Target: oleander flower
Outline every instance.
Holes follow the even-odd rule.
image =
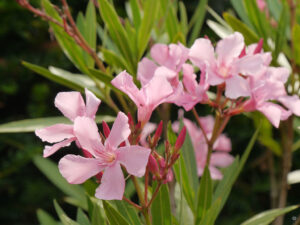
[[[169,95],[173,93],[173,90],[170,84],[165,77],[161,76],[154,76],[149,82],[142,86],[140,91],[134,83],[132,77],[127,72],[123,71],[114,78],[111,82],[114,86],[122,91],[127,94],[136,105],[138,109],[138,121],[140,121],[144,124],[149,121],[152,113],[158,105],[164,102]]]
[[[86,105],[80,93],[81,92],[62,92],[58,93],[55,99],[55,105],[63,114],[67,118],[74,122],[77,117],[85,116],[95,120],[95,115],[101,102],[93,93],[86,89],[85,88],[86,101]],[[43,157],[48,157],[53,154],[61,148],[68,146],[74,141],[76,141],[76,139],[73,128],[73,125],[65,124],[56,124],[51,126],[36,130],[35,134],[45,142],[56,143],[51,146],[46,145],[43,152]]]
[[[103,175],[101,179],[101,184],[96,190],[95,196],[100,199],[109,200],[122,200],[125,188],[125,181],[121,167],[121,165],[124,166],[128,173],[134,176],[140,177],[144,175],[150,152],[150,149],[135,145],[119,147],[122,142],[126,141],[131,132],[128,123],[128,118],[124,113],[119,112],[107,139],[105,141],[103,145],[95,121],[88,117],[77,117],[74,122],[74,133],[83,149],[89,152],[94,158],[86,158],[81,156],[69,154],[62,158],[59,162],[59,169],[63,177],[70,183],[75,184],[79,184],[94,176],[103,170]]]
[[[207,80],[208,84],[214,86],[224,83],[226,84],[225,91],[225,96],[231,99],[235,99],[242,96],[250,96],[250,90],[249,85],[244,76],[252,76],[259,72],[262,69],[263,63],[262,57],[258,54],[252,55],[243,55],[244,47],[245,49],[244,39],[241,34],[237,32],[219,41],[215,50],[209,39],[202,38],[197,39],[191,48],[189,54],[189,58],[193,64],[200,68],[200,70],[205,71],[207,75]]]

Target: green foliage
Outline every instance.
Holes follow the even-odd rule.
[[[299,207],[297,204],[296,206],[292,206],[281,209],[274,209],[263,212],[258,214],[253,217],[242,223],[242,225],[267,225],[271,223],[273,221],[279,216],[285,214],[298,208]]]
[[[155,198],[151,207],[152,218],[152,222],[153,224],[162,225],[171,225],[172,223],[171,208],[169,194],[168,186],[165,184],[163,184],[160,189],[158,193],[156,198]],[[151,190],[155,190],[157,186],[158,185],[155,181]]]
[[[102,201],[103,203],[104,210],[110,225],[127,225],[131,224],[115,209],[108,201]]]

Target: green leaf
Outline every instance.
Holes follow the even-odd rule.
[[[100,200],[93,197],[88,197],[87,199],[88,205],[88,209],[89,217],[91,221],[92,225],[106,224],[104,216],[104,210],[100,205]]]
[[[200,33],[204,20],[205,16],[206,8],[208,1],[209,0],[203,0],[199,1],[198,5],[194,13],[190,23],[194,23],[194,25],[189,39],[188,44],[189,46],[192,45],[195,40],[195,39],[199,37]]]
[[[80,224],[73,220],[68,217],[59,205],[55,199],[54,202],[55,209],[57,213],[59,218],[64,225],[80,225]]]
[[[197,193],[198,187],[198,183],[197,166],[196,162],[194,149],[190,136],[191,135],[187,132],[184,143],[180,151],[181,151],[181,156],[183,157],[185,164],[186,169],[188,174],[189,182],[190,183],[192,188],[193,188],[194,193]],[[183,127],[183,123],[181,120],[181,128]]]
[[[281,12],[282,5],[280,0],[267,0],[267,7],[276,21],[279,21],[280,16]]]
[[[83,92],[85,88],[87,88],[92,91],[95,95],[103,100],[105,100],[104,96],[103,95],[96,87],[94,81],[87,77],[82,75],[76,75],[64,70],[54,67],[49,67],[50,71],[45,68],[26,62],[21,62],[24,66],[40,75],[41,75],[55,82],[72,89],[78,91]],[[89,73],[89,71],[87,68],[87,72]]]
[[[224,13],[223,16],[225,20],[230,26],[233,30],[242,33],[245,39],[245,42],[247,45],[258,42],[259,41],[259,37],[255,34],[255,32],[251,30],[248,26],[238,19],[228,13]]]
[[[88,72],[84,57],[83,56],[81,46],[80,48],[74,40],[74,39],[69,36],[64,30],[63,28],[54,23],[50,22],[49,21],[50,26],[52,29],[56,39],[65,54],[75,66],[85,74],[89,73]],[[57,11],[53,6],[48,0],[42,0],[42,5],[44,9],[47,14],[48,15],[54,18],[63,25],[63,22],[60,16]]]
[[[166,184],[162,184],[158,193],[151,206],[152,219],[152,223],[156,225],[170,225],[172,224],[171,205],[170,206],[169,192],[168,188]],[[157,182],[154,182],[153,188],[153,192],[155,190],[157,186]]]
[[[196,220],[196,224],[198,224],[204,216],[209,208],[210,208],[212,201],[212,196],[213,192],[212,181],[211,179],[209,170],[207,166],[206,166],[204,170],[203,174],[201,178],[200,185],[198,190],[197,205],[196,216],[197,214]]]
[[[183,36],[187,36],[188,30],[188,18],[186,8],[183,2],[181,1],[180,0],[179,5],[180,18],[181,32],[185,35]]]
[[[108,49],[116,53],[116,54],[120,54],[120,52],[118,48],[115,44],[111,39],[108,34],[107,29],[104,29],[100,26],[98,26],[97,29],[97,33],[100,39],[101,39],[102,45],[103,46]]]
[[[173,2],[169,0],[163,0],[165,1],[160,1],[162,13],[163,13],[163,17],[165,20],[166,29],[169,37],[169,40],[172,41],[175,39],[176,34],[180,31],[180,27],[177,16],[177,13],[174,6]]]
[[[201,220],[200,225],[213,225],[215,224],[215,220],[218,214],[218,210],[220,207],[221,203],[221,199],[217,199],[211,206],[210,208],[205,215],[205,217]]]
[[[158,13],[160,5],[160,1],[156,0],[148,0],[144,1],[144,15],[137,35],[138,35],[137,41],[138,51],[138,60],[142,57],[148,44],[151,34],[151,30],[152,30],[156,20]]]
[[[117,46],[121,53],[125,59],[133,68],[135,67],[135,63],[133,59],[133,55],[132,55],[129,42],[129,38],[123,26],[122,25],[113,5],[111,4],[106,0],[98,0],[100,13],[102,18],[106,25],[108,29],[112,39]]]
[[[139,29],[141,23],[141,19],[140,10],[139,4],[137,0],[130,0],[130,5],[133,18],[133,22],[136,30],[140,30]]]
[[[77,216],[76,221],[81,225],[91,225],[91,224],[87,216],[83,211],[82,209],[78,208],[77,211]]]
[[[259,36],[263,37],[267,41],[270,36],[270,34],[271,30],[270,25],[266,17],[265,13],[261,12],[258,7],[256,1],[257,0],[244,0],[244,5],[248,16],[251,22]]]
[[[249,26],[251,26],[251,24],[246,12],[243,2],[244,1],[238,0],[231,0],[231,3],[238,15],[242,20],[245,23]]]
[[[292,40],[294,44],[294,59],[297,65],[300,65],[300,26],[299,24],[295,24],[292,29]]]
[[[79,200],[80,200],[82,208],[87,209],[87,204],[86,200],[85,193],[82,187],[78,185],[70,184],[62,177],[58,169],[57,164],[53,163],[51,160],[44,158],[40,156],[36,156],[32,159],[34,163],[38,168],[50,181],[67,195]]]
[[[129,225],[128,221],[107,201],[101,201],[103,202],[103,206],[108,220],[110,225]]]
[[[296,205],[293,205],[295,206],[290,206],[285,208],[279,209],[274,209],[268,210],[258,214],[244,222],[240,225],[267,225],[269,224],[277,218],[277,217],[287,213],[298,208],[300,206]]]
[[[38,222],[39,220],[40,225],[59,225],[58,221],[57,221],[49,214],[43,210],[42,209],[38,209],[37,212]]]
[[[280,52],[281,51],[282,51],[284,44],[285,46],[286,38],[286,34],[288,22],[287,16],[288,14],[287,9],[286,7],[282,7],[282,9],[279,21],[278,26],[276,30],[275,43],[275,49],[272,56],[274,61],[277,61],[278,56]]]
[[[232,187],[234,183],[238,177],[248,157],[257,137],[259,132],[259,128],[257,128],[257,129],[253,135],[246,148],[240,161],[238,157],[237,156],[235,160],[234,161],[226,170],[223,178],[218,185],[214,193],[213,198],[213,206],[216,201],[220,201],[219,207],[217,209],[213,209],[216,211],[211,219],[214,222],[224,206],[231,191]],[[205,217],[209,216],[207,214]]]
[[[126,218],[131,225],[140,225],[142,224],[139,218],[135,208],[127,203],[123,201],[121,201],[115,200],[117,201],[113,201],[113,202],[117,209],[120,214]]]
[[[46,117],[44,118],[28,119],[16,121],[11,122],[3,124],[0,125],[0,133],[16,133],[29,132],[33,132],[37,129],[38,129],[53,125],[58,123],[71,124],[71,121],[64,117]],[[114,121],[115,118],[111,116],[96,116],[96,122],[100,122],[104,121],[106,122],[110,122]]]

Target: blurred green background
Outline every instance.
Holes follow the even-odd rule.
[[[0,0],[0,46],[0,123],[21,119],[50,116],[59,116],[60,112],[55,108],[53,103],[55,95],[60,91],[68,91],[65,87],[53,83],[24,68],[21,64],[23,60],[46,67],[53,65],[71,71],[76,71],[62,52],[49,32],[48,24],[17,5],[14,0]],[[39,172],[31,161],[33,156],[42,153],[43,146],[40,140],[31,133],[23,134],[0,134],[0,224],[10,224],[21,225],[38,224],[36,217],[36,209],[41,208],[49,212],[56,218],[52,202],[54,198],[59,200],[63,198],[63,194]],[[254,149],[244,170],[235,186],[223,212],[216,224],[237,224],[256,213],[270,208],[270,182],[266,150],[257,144]],[[251,120],[244,115],[232,118],[226,132],[232,140],[234,155],[240,154],[247,144],[254,130]],[[230,10],[230,4],[228,0],[211,0],[209,5],[220,14],[226,10]],[[300,199],[299,184],[294,184],[290,190],[288,204],[298,204]],[[79,10],[84,11],[88,0],[68,0],[69,4],[75,16]],[[185,0],[186,7],[190,16],[196,7],[198,0]],[[200,35],[207,35],[213,40],[218,40],[217,36],[205,26]],[[124,14],[124,1],[114,1],[120,15]],[[299,151],[294,154],[293,169],[300,168]],[[66,204],[64,208],[71,216],[75,209]],[[293,217],[296,212],[287,215],[288,224],[292,223]],[[52,159],[57,161],[60,157],[60,153],[54,155]],[[39,1],[31,0],[32,4],[37,6]],[[275,158],[275,164],[279,164],[280,160]]]

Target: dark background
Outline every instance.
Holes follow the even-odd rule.
[[[46,67],[53,65],[67,70],[76,71],[75,69],[61,51],[55,41],[48,32],[48,24],[39,18],[35,18],[32,14],[20,7],[12,0],[0,0],[0,119],[0,123],[22,119],[49,116],[59,116],[60,112],[55,108],[53,103],[56,93],[67,89],[33,73],[22,66],[20,62],[23,60]],[[34,166],[31,160],[34,155],[42,153],[42,142],[31,133],[24,134],[0,134],[0,224],[7,224],[21,225],[38,224],[36,217],[36,209],[41,208],[49,212],[56,217],[52,200],[62,198],[63,194],[45,178],[43,174]],[[257,144],[254,149],[246,166],[235,186],[217,224],[234,225],[259,212],[270,208],[270,201],[269,194],[270,186],[267,162],[264,158],[266,151],[263,147]],[[252,121],[243,115],[232,118],[226,131],[232,141],[234,155],[241,154],[254,131]],[[231,7],[228,0],[210,0],[210,6],[220,14]],[[289,194],[288,204],[298,204],[300,198],[299,185],[292,185]],[[74,15],[80,10],[84,11],[88,0],[68,0],[69,4],[72,8]],[[188,11],[188,15],[192,15],[198,1],[186,0],[185,3]],[[204,26],[201,36],[206,34],[214,40],[218,40],[213,32]],[[293,168],[300,168],[299,153],[295,152],[294,157]],[[120,14],[124,13],[123,5],[125,1],[114,1]],[[74,214],[74,208],[63,204],[64,209],[70,214]],[[292,216],[297,216],[292,213],[287,216],[287,224],[291,223]],[[35,0],[30,2],[36,6],[39,1]],[[52,160],[57,160],[60,156],[53,156]],[[276,157],[275,164],[280,162]]]

